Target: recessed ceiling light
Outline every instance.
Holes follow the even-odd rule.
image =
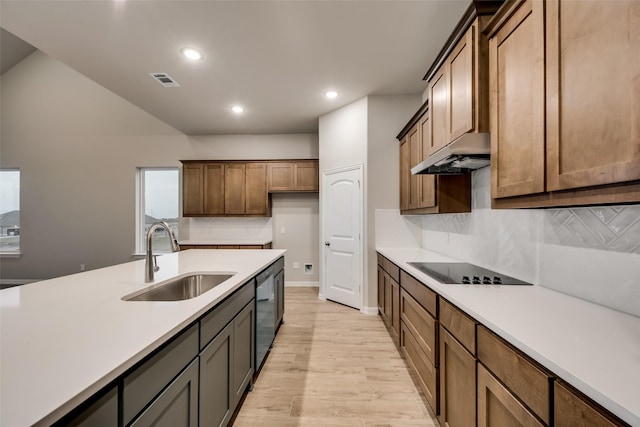
[[[184,56],[189,59],[194,61],[202,59],[202,54],[198,51],[192,48],[183,48],[181,51]]]
[[[339,94],[335,91],[329,91],[325,92],[325,97],[329,99],[335,99],[338,95]]]
[[[237,106],[232,106],[231,109],[234,113],[239,114],[244,112],[244,108],[242,106],[236,105]]]

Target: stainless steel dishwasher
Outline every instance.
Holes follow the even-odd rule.
[[[256,372],[260,369],[275,337],[275,325],[276,305],[274,291],[274,266],[272,265],[257,276],[256,281],[256,357],[255,366]]]

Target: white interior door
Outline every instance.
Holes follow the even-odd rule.
[[[333,171],[323,172],[322,202],[323,208],[324,278],[324,298],[359,309],[362,305],[363,262],[362,257],[362,211],[363,201],[361,184],[362,180],[362,166],[358,165]]]

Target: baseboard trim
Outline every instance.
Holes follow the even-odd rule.
[[[319,287],[319,282],[305,281],[285,281],[285,287]]]
[[[365,306],[360,310],[363,314],[370,315],[377,315],[378,313],[378,308],[377,306],[373,307],[369,307]]]

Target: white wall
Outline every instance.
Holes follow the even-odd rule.
[[[492,210],[490,206],[490,168],[484,168],[472,173],[472,212],[467,214],[408,216],[401,217],[398,210],[379,212],[379,227],[394,223],[405,237],[412,232],[420,234],[412,240],[420,243],[422,247],[514,276],[552,289],[640,317],[640,205],[552,209]],[[411,238],[398,242],[384,230],[376,229],[380,246],[395,246],[399,243],[411,245]]]
[[[82,262],[89,269],[130,261],[135,249],[135,167],[147,166],[180,166],[181,159],[224,159],[318,158],[317,135],[264,135],[186,136],[42,52],[37,51],[0,77],[1,99],[1,166],[21,168],[21,258],[2,258],[1,279],[44,279],[78,272]],[[187,227],[182,237],[197,238]],[[317,241],[318,235],[311,230],[306,238]],[[227,225],[232,228],[238,222],[231,220]],[[181,221],[189,227],[193,219]],[[310,210],[315,202],[309,201]]]
[[[341,167],[358,164],[364,164],[364,248],[363,283],[364,303],[363,312],[376,312],[377,296],[375,238],[375,209],[397,206],[398,198],[398,179],[399,171],[398,142],[395,137],[406,123],[407,117],[411,117],[420,106],[420,95],[405,95],[401,96],[369,96],[320,117],[319,130],[320,173]],[[320,208],[322,210],[322,187]],[[325,261],[321,254],[321,262]]]

